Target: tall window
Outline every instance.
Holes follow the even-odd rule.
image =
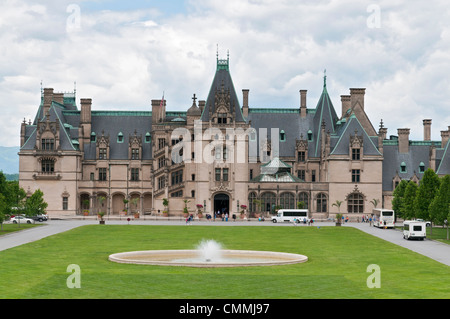
[[[364,199],[362,195],[358,193],[353,193],[348,196],[347,205],[348,209],[348,213],[363,213],[364,211]]]
[[[121,132],[120,131],[117,137],[117,142],[119,143],[123,143],[124,139],[123,137],[123,133]]]
[[[303,202],[303,207],[304,209],[308,209],[309,208],[308,195],[306,192],[301,192],[303,193],[300,193],[298,198],[298,202]]]
[[[158,141],[158,149],[160,149],[164,148],[166,144],[166,140],[163,138],[159,138]]]
[[[68,197],[63,197],[62,200],[63,200],[62,203],[62,209],[64,210],[68,210]]]
[[[360,148],[352,148],[352,160],[360,160]]]
[[[352,172],[352,182],[355,183],[359,183],[360,181],[360,170],[358,169],[353,169]]]
[[[319,194],[318,194],[316,202],[317,206],[317,212],[319,213],[323,213],[327,212],[327,199],[325,194],[321,193]]]
[[[215,171],[215,181],[220,181],[221,179],[221,170],[220,168],[216,168]]]
[[[158,180],[158,189],[161,189],[165,187],[165,177],[163,176],[161,177],[159,177]]]
[[[228,181],[228,175],[229,169],[227,168],[223,168],[222,177],[223,181]]]
[[[306,174],[305,170],[298,170],[297,173],[297,177],[302,180],[305,181],[305,172]]]
[[[42,139],[41,142],[41,149],[44,150],[54,150],[54,139]]]
[[[250,192],[248,199],[249,205],[248,210],[249,208],[249,212],[256,212],[257,209],[255,200],[257,199],[256,195],[253,191],[251,194]]]
[[[183,170],[179,170],[177,171],[172,173],[171,176],[171,185],[174,185],[179,184],[183,182]]]
[[[262,211],[267,212],[272,212],[276,204],[276,197],[274,193],[266,192],[261,195],[261,199],[262,205],[261,207]]]
[[[305,162],[306,158],[305,153],[305,151],[298,151],[298,162]]]
[[[316,170],[312,170],[311,173],[311,181],[314,182],[316,181]]]
[[[131,181],[139,181],[139,168],[131,168]]]
[[[131,154],[131,159],[134,160],[138,160],[139,158],[139,150],[138,148],[134,148],[130,151],[132,151]]]
[[[45,159],[41,161],[41,168],[43,173],[47,173],[49,174],[54,173],[54,161],[50,159]]]
[[[99,148],[99,159],[107,159],[107,149],[105,148]]]
[[[406,173],[407,171],[406,167],[406,163],[404,162],[402,162],[400,166],[400,172],[402,173]]]
[[[289,193],[282,193],[280,196],[280,206],[284,209],[292,209],[296,208],[295,205],[295,197],[293,194]]]
[[[421,162],[419,166],[419,173],[424,173],[425,171],[425,166],[423,162]]]
[[[99,168],[99,181],[106,181],[107,179],[107,169],[105,168]]]

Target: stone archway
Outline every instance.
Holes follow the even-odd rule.
[[[217,193],[214,197],[214,213],[217,214],[218,212],[221,213],[225,214],[226,213],[230,214],[230,197],[228,194],[224,193]]]

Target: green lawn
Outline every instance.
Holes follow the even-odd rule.
[[[10,233],[26,229],[38,226],[42,226],[44,224],[39,223],[33,224],[21,223],[20,225],[18,224],[9,223],[5,223],[1,226],[0,231],[0,236]]]
[[[101,225],[91,225],[81,227],[28,244],[0,252],[0,298],[175,298],[179,299],[214,298],[267,298],[271,299],[308,298],[450,298],[450,268],[428,258],[382,240],[350,227],[255,227],[170,226]],[[162,249],[192,249],[203,239],[214,239],[220,242],[228,249],[251,250],[265,250],[296,253],[307,255],[310,261],[302,264],[264,267],[210,268],[169,267],[112,263],[107,259],[110,254],[124,251]],[[81,288],[67,289],[66,282],[69,274],[66,267],[71,264],[78,264],[81,269]],[[369,275],[366,268],[371,264],[377,264],[381,271],[381,288],[368,288],[366,282]]]

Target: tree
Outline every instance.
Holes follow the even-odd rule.
[[[0,196],[0,230],[3,231],[3,222],[5,221],[6,217],[6,209],[7,207],[5,199],[3,195],[1,193]]]
[[[416,197],[414,204],[415,212],[415,217],[418,218],[425,219],[425,220],[430,218],[429,211],[429,207],[432,201],[436,195],[439,189],[440,180],[436,173],[429,167],[425,172],[423,177],[420,182]]]
[[[405,218],[404,215],[402,204],[405,191],[409,181],[403,180],[397,185],[393,193],[392,207],[395,212],[396,217]]]
[[[407,184],[402,201],[402,208],[403,218],[406,219],[413,219],[417,217],[415,213],[415,199],[416,201],[418,187],[416,183],[410,180]]]
[[[341,223],[342,214],[340,212],[340,207],[343,202],[343,201],[336,200],[336,202],[332,204],[332,206],[336,206],[338,209],[338,214],[336,214],[336,221],[337,223]]]
[[[379,199],[375,199],[374,197],[374,199],[370,201],[373,205],[375,209],[377,206],[380,201]]]
[[[429,213],[430,219],[432,223],[439,224],[443,225],[448,216],[448,210],[450,203],[450,175],[445,175],[441,180],[440,186],[436,196],[432,201],[429,208]]]
[[[39,189],[37,189],[25,202],[25,208],[24,206],[25,213],[26,215],[31,216],[35,216],[39,214],[46,214],[46,209],[48,205],[44,200],[43,196],[44,196],[43,192]]]

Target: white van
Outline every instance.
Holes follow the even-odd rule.
[[[416,238],[422,240],[427,237],[426,236],[426,224],[425,222],[417,221],[404,221],[403,226],[403,238],[406,239],[412,239]]]
[[[388,209],[384,209],[374,208],[372,212],[373,218],[373,225],[374,227],[385,228],[394,228],[395,214],[396,213],[392,210]]]
[[[277,215],[272,217],[272,219],[273,223],[282,222],[294,222],[294,219],[297,223],[301,222],[306,221],[308,217],[308,210],[306,209],[282,209],[278,210]]]

